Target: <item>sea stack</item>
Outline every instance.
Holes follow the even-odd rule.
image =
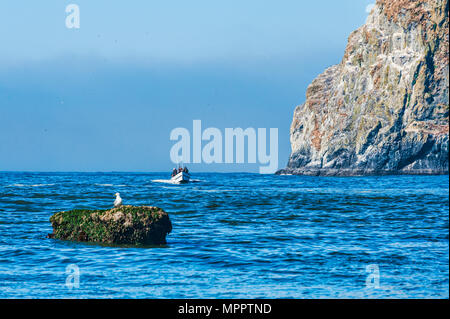
[[[305,103],[295,109],[290,135],[292,151],[287,167],[278,174],[335,175],[435,174],[448,174],[449,122],[449,0],[378,0],[367,19],[366,24],[350,34],[344,55],[340,64],[329,67],[310,84],[307,90]]]
[[[166,244],[166,235],[172,231],[172,225],[168,214],[158,207],[146,206],[134,207],[136,206],[123,206],[105,210],[75,210],[59,212],[49,218],[53,228],[53,233],[48,237],[64,240],[68,240],[86,242],[94,242],[110,244],[145,245],[157,245]]]

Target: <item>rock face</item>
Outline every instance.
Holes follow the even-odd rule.
[[[140,207],[128,206],[119,207],[107,210],[75,210],[55,213],[50,219],[53,229],[53,233],[48,237],[65,240],[69,240],[87,242],[95,242],[111,244],[122,244],[139,245],[166,244],[166,235],[172,231],[172,225],[168,214],[161,209],[156,207],[144,206]]]
[[[305,103],[295,109],[291,130],[291,143],[292,151],[287,168],[277,173],[319,175],[415,174],[448,174],[449,126],[449,56],[449,0],[378,0],[365,24],[350,35],[343,59],[340,64],[330,67],[310,84],[307,90]]]

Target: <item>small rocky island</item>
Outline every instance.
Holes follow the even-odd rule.
[[[50,217],[50,221],[53,228],[53,233],[48,237],[64,240],[68,240],[86,242],[95,242],[109,244],[144,245],[155,245],[166,244],[166,235],[172,231],[172,225],[168,215],[165,211],[158,207],[146,206],[131,206],[127,205],[111,209],[103,210],[85,210],[81,209],[59,212]]]

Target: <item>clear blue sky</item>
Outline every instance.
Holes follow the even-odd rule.
[[[306,86],[327,67],[341,61],[349,33],[363,24],[367,16],[366,7],[372,0],[273,1],[253,0],[240,1],[182,0],[161,1],[53,0],[38,1],[6,0],[0,2],[0,164],[0,170],[57,171],[168,171],[173,167],[168,154],[173,143],[169,139],[170,130],[179,126],[191,128],[193,119],[201,119],[204,127],[277,127],[279,131],[279,166],[284,168],[290,152],[289,130],[295,106],[304,102]],[[196,171],[258,171],[259,164],[243,164],[213,165],[197,164],[190,167]],[[79,4],[81,13],[81,28],[77,30],[65,28],[65,6],[71,3]]]

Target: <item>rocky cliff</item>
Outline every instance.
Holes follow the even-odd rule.
[[[448,174],[449,126],[449,59],[448,55],[449,45],[449,0],[378,0],[364,25],[350,34],[344,56],[340,64],[330,67],[310,84],[307,90],[305,103],[295,109],[291,130],[291,141],[292,151],[287,168],[278,173],[318,175],[414,174]]]

